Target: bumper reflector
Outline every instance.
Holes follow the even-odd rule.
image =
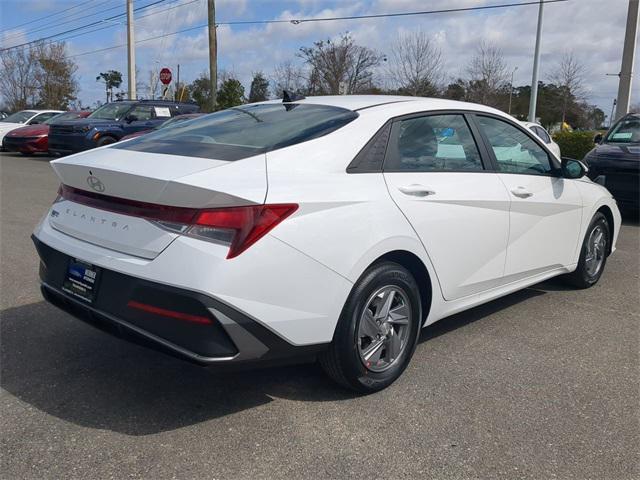
[[[190,314],[166,309],[143,303],[131,300],[126,304],[130,308],[137,309],[149,313],[188,322],[203,324],[212,324],[213,322],[210,318],[203,316]]]

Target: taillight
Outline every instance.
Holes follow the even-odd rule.
[[[185,233],[191,236],[229,244],[230,248],[227,258],[234,258],[251,246],[286,218],[297,210],[298,204],[268,204],[262,205],[205,210],[199,212],[196,217],[194,223]]]
[[[92,207],[125,215],[144,218],[169,231],[229,246],[228,259],[238,256],[298,209],[298,204],[273,204],[207,209],[167,206],[108,196],[61,185],[56,201],[68,200]]]

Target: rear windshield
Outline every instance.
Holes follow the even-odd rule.
[[[330,106],[303,104],[256,104],[239,106],[176,124],[166,129],[161,129],[133,140],[114,145],[113,148],[155,153],[160,153],[202,157],[224,160],[236,160],[314,139],[332,132],[354,120],[359,114],[350,110]]]

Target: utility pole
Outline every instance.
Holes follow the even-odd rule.
[[[217,42],[215,18],[215,0],[208,0],[208,24],[209,46],[209,61],[211,92],[211,97],[210,110],[213,112],[216,106],[217,84]]]
[[[514,74],[518,69],[517,65],[512,72],[511,74],[510,87],[509,97],[508,112],[509,116],[511,113],[512,102],[513,86]]]
[[[528,120],[530,122],[536,122],[536,111],[538,87],[538,75],[540,52],[540,48],[542,28],[543,11],[544,1],[540,0],[539,7],[537,30],[535,49],[534,56],[534,61],[532,78],[530,102]]]
[[[629,0],[626,30],[619,82],[615,120],[617,120],[627,114],[630,106],[630,101],[635,52],[635,48],[639,16],[639,0]]]
[[[180,64],[178,64],[177,67],[177,78],[176,87],[174,93],[174,101],[177,101],[178,99],[178,92],[180,88]]]
[[[136,88],[135,55],[134,23],[133,0],[127,0],[127,34],[128,56],[128,99],[136,99]]]

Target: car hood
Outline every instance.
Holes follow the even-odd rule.
[[[43,124],[38,124],[36,125],[30,125],[15,129],[6,134],[9,137],[31,137],[43,135],[47,135],[49,131],[49,125]]]
[[[591,161],[598,160],[605,160],[636,161],[640,161],[640,144],[636,143],[624,144],[617,144],[605,143],[595,147],[587,156],[587,160]]]

